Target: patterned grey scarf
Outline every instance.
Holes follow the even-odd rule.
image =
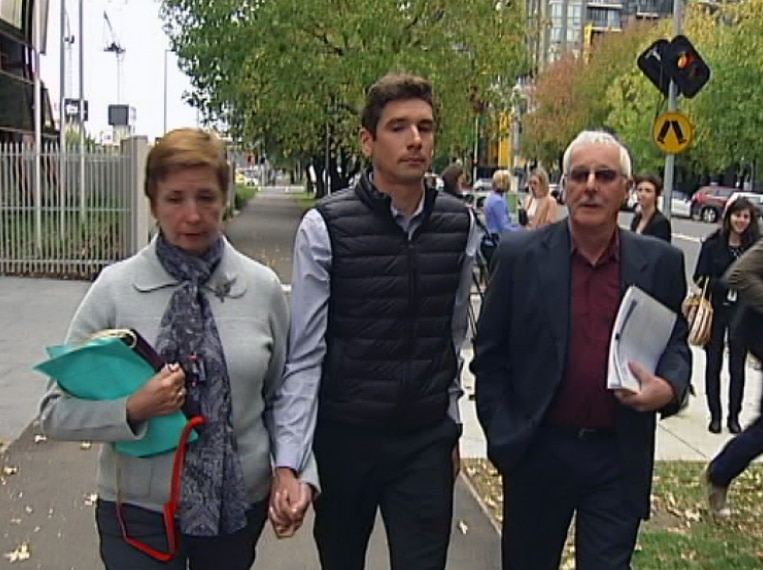
[[[184,410],[188,415],[204,415],[208,422],[199,430],[199,439],[189,445],[182,482],[180,526],[182,534],[201,536],[232,534],[246,525],[246,513],[249,503],[232,427],[231,389],[224,352],[209,302],[202,291],[202,286],[207,282],[223,255],[225,243],[221,236],[201,257],[170,244],[160,232],[156,244],[156,253],[164,269],[182,283],[171,298],[162,318],[156,348],[166,362],[179,362],[186,372],[187,401]]]

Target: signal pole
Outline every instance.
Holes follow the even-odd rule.
[[[672,195],[674,182],[675,160],[675,154],[666,154],[663,181],[663,213],[669,220],[671,217]],[[673,0],[673,38],[682,34],[683,24],[683,9],[682,0]],[[678,107],[678,91],[675,82],[671,80],[669,85],[668,104],[668,111],[676,111]]]

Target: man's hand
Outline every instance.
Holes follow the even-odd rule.
[[[452,451],[452,458],[454,479],[456,479],[461,469],[461,462],[459,444],[457,441]]]
[[[643,412],[655,411],[661,409],[675,400],[676,396],[672,386],[665,380],[649,372],[636,362],[629,362],[629,367],[632,372],[640,382],[641,386],[641,391],[636,393],[623,389],[615,390],[615,395],[620,402],[638,411]]]
[[[178,364],[170,364],[165,366],[141,388],[127,399],[127,412],[128,420],[136,422],[143,421],[159,416],[171,414],[179,410],[184,404],[186,395],[185,380],[185,373]]]
[[[299,481],[294,472],[288,468],[276,468],[270,500],[269,517],[278,538],[284,538],[292,536],[302,525],[306,511],[312,499],[312,488],[306,483]]]

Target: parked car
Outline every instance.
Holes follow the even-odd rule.
[[[478,178],[475,182],[472,187],[472,191],[487,191],[489,192],[492,188],[492,178]]]
[[[692,196],[690,211],[692,218],[699,219],[708,223],[714,223],[721,219],[726,204],[730,198],[737,190],[736,188],[712,185],[702,187]]]
[[[673,191],[671,198],[671,215],[678,217],[684,217],[688,218],[691,217],[691,200],[684,192]],[[663,204],[663,196],[659,196],[657,206],[662,211],[664,211]]]
[[[485,200],[490,193],[490,189],[476,189],[473,188],[468,190],[463,190],[464,200],[466,204],[475,207],[479,211],[483,211]]]

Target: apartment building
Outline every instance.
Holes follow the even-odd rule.
[[[651,19],[669,16],[672,11],[672,0],[527,0],[527,9],[529,29],[528,34],[529,49],[536,71],[541,71],[550,63],[569,53],[580,55],[604,33],[621,30],[631,21],[642,19]]]

